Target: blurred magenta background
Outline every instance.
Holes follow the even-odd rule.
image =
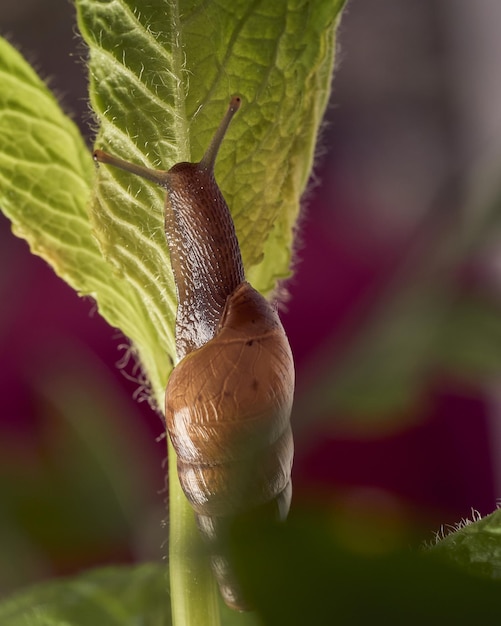
[[[312,187],[304,210],[296,267],[282,317],[296,358],[299,402],[294,417],[297,450],[294,470],[295,504],[320,497],[346,512],[382,516],[406,542],[430,540],[442,524],[453,524],[476,508],[484,515],[494,509],[500,492],[498,382],[458,376],[441,367],[423,377],[417,400],[367,420],[338,409],[326,416],[311,399],[318,371],[329,377],[329,367],[343,367],[343,357],[380,309],[402,267],[409,266],[408,279],[441,238],[443,224],[458,220],[472,173],[495,167],[501,138],[500,97],[492,72],[501,58],[501,47],[491,25],[501,8],[483,0],[470,9],[467,1],[381,0],[377,3],[352,0],[341,26],[337,73],[315,174],[319,184]],[[160,418],[134,397],[138,387],[131,361],[122,369],[116,365],[126,354],[125,339],[100,319],[91,300],[78,298],[41,260],[30,255],[26,244],[12,235],[7,220],[0,219],[0,342],[2,358],[0,376],[0,592],[37,580],[101,564],[163,558],[165,551],[165,446]],[[58,0],[3,0],[0,10],[0,32],[18,46],[48,80],[91,143],[82,46],[76,37],[72,4]],[[481,274],[496,277],[487,286],[496,296],[499,281],[488,257]],[[476,269],[463,289],[478,289]]]

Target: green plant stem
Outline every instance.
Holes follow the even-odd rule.
[[[220,626],[219,599],[217,587],[197,529],[193,512],[181,488],[178,478],[176,462],[176,454],[169,439],[168,447],[169,495],[169,557],[172,622],[173,626]]]

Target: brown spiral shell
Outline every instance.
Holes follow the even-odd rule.
[[[180,483],[196,514],[199,528],[212,548],[212,559],[222,594],[228,605],[241,609],[247,608],[247,603],[233,576],[229,560],[219,548],[224,541],[225,521],[277,499],[276,517],[284,520],[290,504],[293,445],[290,417],[293,397],[294,377],[292,354],[277,313],[261,295],[244,281],[228,299],[216,336],[203,346],[187,355],[174,370],[167,387],[166,406],[167,427],[177,454],[177,464]]]

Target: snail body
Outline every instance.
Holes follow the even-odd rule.
[[[214,178],[214,165],[218,149],[230,122],[240,105],[240,98],[234,97],[207,151],[199,163],[178,163],[167,172],[153,170],[125,162],[98,150],[94,154],[96,161],[116,166],[149,179],[166,188],[165,229],[177,292],[176,350],[179,361],[168,380],[165,402],[166,427],[176,453],[180,484],[195,513],[199,529],[210,548],[212,566],[225,602],[235,609],[246,610],[248,604],[232,573],[231,560],[225,549],[226,534],[233,519],[264,507],[277,519],[285,519],[290,506],[293,445],[290,423],[294,386],[294,365],[289,343],[275,308],[245,280],[242,259],[231,214]]]

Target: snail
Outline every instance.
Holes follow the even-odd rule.
[[[195,513],[198,527],[209,548],[212,568],[224,600],[232,608],[247,610],[249,605],[232,571],[231,558],[226,552],[227,534],[233,520],[249,512],[267,509],[275,519],[284,520],[290,507],[293,446],[290,418],[294,388],[294,364],[288,340],[275,308],[245,280],[242,258],[231,214],[214,177],[215,160],[226,131],[241,102],[239,96],[234,96],[220,125],[200,163],[177,163],[169,171],[157,171],[129,163],[97,149],[94,154],[95,161],[115,166],[153,181],[166,189],[165,230],[177,292],[176,351],[179,360],[168,381],[165,400],[166,426],[176,454],[180,484]]]

